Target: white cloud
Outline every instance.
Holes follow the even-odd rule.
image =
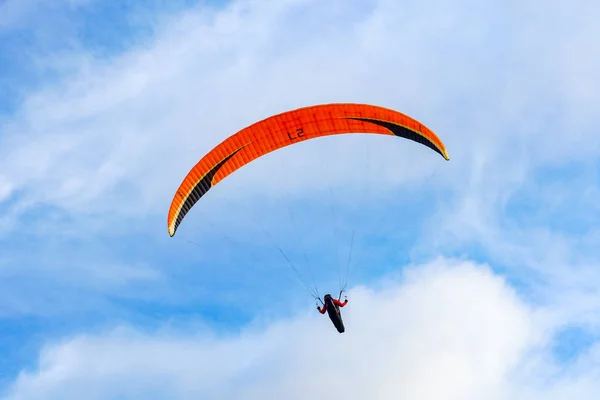
[[[78,72],[30,97],[11,123],[3,127],[0,160],[8,194],[21,194],[2,218],[3,234],[10,234],[15,218],[38,204],[58,206],[75,215],[94,215],[111,230],[120,216],[164,213],[180,180],[200,156],[228,134],[267,115],[298,106],[329,101],[366,101],[393,107],[417,117],[438,132],[447,143],[452,159],[448,164],[424,148],[404,141],[369,139],[371,153],[369,171],[371,193],[401,182],[422,179],[438,172],[430,184],[450,188],[448,200],[434,216],[435,234],[432,243],[477,241],[519,260],[538,258],[538,251],[528,255],[504,234],[500,214],[508,198],[529,179],[532,170],[545,163],[599,154],[593,126],[597,123],[589,95],[596,92],[599,57],[584,40],[597,36],[598,25],[559,3],[540,11],[534,2],[510,6],[511,13],[500,5],[482,9],[466,2],[463,8],[442,0],[424,8],[417,2],[357,2],[348,8],[343,2],[285,1],[274,3],[234,3],[223,10],[189,12],[156,30],[156,41],[117,58],[101,61],[84,54],[72,54]],[[326,183],[351,185],[364,177],[366,139],[343,138],[303,144],[269,156],[236,173],[203,201],[208,209],[226,198],[230,202],[260,191],[279,195],[283,186],[294,195],[314,189],[327,191]],[[525,251],[535,241],[547,245],[534,234],[510,234]],[[337,158],[325,161],[327,172],[321,171],[321,158],[334,153]],[[286,174],[290,167],[304,172],[289,180]]]
[[[598,146],[589,144],[594,134],[587,129],[593,110],[575,105],[588,103],[589,95],[580,89],[593,87],[594,67],[579,72],[574,66],[599,64],[595,53],[579,51],[585,37],[593,37],[595,25],[584,19],[575,31],[555,33],[541,25],[563,16],[549,9],[540,10],[533,26],[523,20],[526,8],[511,17],[499,13],[500,7],[483,10],[471,6],[457,7],[441,0],[424,9],[418,3],[358,2],[346,10],[340,2],[290,1],[271,4],[256,2],[232,4],[222,11],[188,13],[171,25],[157,29],[155,42],[112,60],[102,61],[79,55],[72,56],[81,63],[77,73],[29,98],[16,120],[4,131],[2,167],[9,175],[12,187],[26,190],[27,198],[64,207],[72,211],[97,210],[107,216],[163,210],[180,180],[201,155],[226,136],[265,116],[299,106],[332,101],[372,102],[399,109],[429,124],[447,143],[452,159],[449,164],[414,144],[373,139],[371,164],[371,179],[379,179],[385,185],[429,176],[434,169],[442,172],[435,182],[453,186],[465,196],[458,218],[483,225],[497,200],[507,196],[541,160],[577,156],[567,149],[598,153]],[[243,190],[279,191],[284,180],[295,193],[320,184],[320,159],[336,149],[336,160],[328,160],[332,182],[350,184],[360,173],[346,168],[355,160],[364,160],[364,140],[346,139],[303,144],[266,157],[232,176],[221,191],[232,195]],[[284,157],[304,173],[289,181],[280,167]],[[553,136],[549,138],[542,121],[547,115],[557,119]],[[545,111],[546,101],[562,103],[556,112]],[[456,186],[457,179],[466,180],[467,191]],[[513,21],[515,28],[508,33],[502,25]],[[568,52],[570,62],[563,69],[560,64]],[[128,202],[119,192],[137,200]],[[547,46],[560,38],[558,47]],[[481,186],[494,181],[494,188]],[[548,69],[538,64],[543,59]]]
[[[437,132],[446,143],[452,160],[448,163],[411,142],[343,138],[303,144],[269,156],[235,174],[204,200],[205,208],[249,198],[260,190],[273,197],[288,189],[292,196],[311,194],[310,188],[327,191],[320,164],[326,154],[336,154],[335,160],[326,160],[328,182],[350,185],[362,178],[366,143],[370,149],[370,188],[373,196],[400,183],[413,182],[437,172],[431,182],[447,195],[432,217],[431,231],[425,237],[428,254],[455,250],[465,243],[481,244],[493,258],[522,272],[539,274],[551,321],[594,322],[600,295],[585,283],[598,281],[593,239],[573,238],[542,225],[529,228],[507,224],[504,207],[513,194],[528,183],[537,167],[592,159],[600,155],[594,94],[599,92],[600,57],[594,43],[600,28],[592,17],[599,5],[578,1],[565,5],[557,1],[541,9],[536,1],[493,4],[406,2],[283,1],[234,3],[223,10],[197,9],[156,29],[155,41],[112,60],[98,60],[86,54],[70,54],[67,64],[78,72],[31,96],[9,125],[4,125],[0,142],[0,196],[18,193],[0,221],[6,235],[15,219],[39,203],[61,208],[73,215],[98,216],[104,227],[115,229],[117,217],[166,213],[169,199],[190,167],[225,136],[270,114],[309,104],[334,101],[369,102],[391,107],[416,117]],[[22,375],[15,387],[16,398],[88,396],[91,388],[103,399],[127,384],[126,392],[149,397],[148,386],[167,397],[231,389],[224,398],[290,397],[290,389],[300,398],[313,390],[326,396],[397,398],[398,392],[409,398],[503,398],[579,398],[598,393],[596,359],[591,351],[588,370],[568,370],[549,392],[537,383],[555,373],[536,348],[550,332],[547,320],[539,321],[495,279],[466,267],[450,272],[433,268],[406,287],[376,293],[357,289],[346,313],[350,332],[340,338],[322,318],[300,317],[231,339],[218,340],[166,335],[158,337],[118,332],[106,336],[82,337],[46,350],[40,371]],[[324,371],[340,369],[343,385],[328,393],[322,383]],[[388,320],[370,309],[382,297],[390,300],[389,309],[398,319]],[[594,211],[599,199],[592,189],[583,201]],[[292,166],[304,173],[290,180],[285,173]],[[315,345],[319,360],[308,359]],[[239,382],[239,393],[230,382]]]
[[[583,386],[589,392],[581,399],[590,399],[599,394],[600,386],[588,380],[598,372],[574,368],[553,378],[548,375],[549,368],[538,359],[546,353],[552,321],[525,305],[505,283],[486,268],[469,263],[441,261],[411,269],[402,281],[387,280],[377,289],[357,288],[350,293],[350,304],[343,310],[348,332],[340,336],[326,318],[311,310],[278,322],[260,321],[238,334],[217,337],[204,327],[186,335],[169,330],[148,334],[126,329],[95,335],[82,335],[45,348],[41,355],[39,370],[22,373],[7,399],[80,398],[211,398],[236,399],[340,397],[348,399],[433,399],[443,397],[447,399],[488,399],[541,398],[545,390],[533,387],[542,376],[550,377],[558,392],[576,393]],[[530,396],[524,396],[525,389],[532,391]]]
[[[162,33],[152,47],[128,54],[107,64],[85,61],[78,74],[69,77],[62,86],[50,88],[31,98],[13,127],[7,131],[21,138],[11,147],[9,159],[3,162],[3,168],[10,172],[15,186],[26,187],[32,197],[68,207],[89,207],[93,199],[97,208],[120,182],[130,182],[140,202],[154,207],[166,200],[187,170],[201,155],[225,136],[246,125],[270,114],[298,106],[328,101],[367,101],[378,102],[410,112],[438,130],[444,139],[453,140],[427,108],[438,107],[446,95],[440,86],[448,77],[414,75],[415,69],[437,62],[428,45],[439,46],[435,38],[425,38],[425,42],[404,39],[397,45],[387,39],[401,33],[411,37],[421,28],[416,24],[394,31],[403,14],[389,13],[384,2],[371,14],[362,14],[356,10],[341,11],[335,2],[327,5],[314,2],[282,2],[276,7],[255,3],[246,6],[234,5],[217,15],[190,14]],[[319,173],[309,152],[318,145],[289,150],[298,158],[307,157],[301,164],[306,176],[297,178],[301,188],[314,183]],[[403,143],[387,149],[386,161],[397,151],[407,160],[398,165],[398,170],[420,170],[409,166],[416,164],[425,151]],[[275,164],[264,161],[256,164],[251,172],[237,174],[257,179]],[[424,58],[413,57],[411,62],[399,58],[404,45],[424,52]],[[353,151],[345,157],[339,151],[336,178],[343,179],[344,166],[354,157]],[[460,11],[454,10],[454,24],[441,26],[443,30],[460,29]],[[18,160],[38,159],[33,168],[22,169]],[[374,35],[379,47],[372,51],[364,38]],[[323,32],[309,29],[339,20]],[[385,174],[386,181],[400,179],[397,173]],[[373,168],[385,171],[384,164],[375,159]],[[322,145],[328,151],[345,140]],[[385,143],[379,142],[378,151],[385,151]],[[434,93],[433,103],[430,95],[422,96],[419,92]],[[395,100],[397,91],[402,91],[401,101]],[[242,180],[232,178],[231,187]],[[348,150],[358,150],[357,145],[349,145]],[[362,3],[359,11],[371,7]],[[129,212],[141,209],[137,203]],[[389,59],[389,53],[400,55]],[[274,180],[283,176],[275,173]],[[343,19],[331,20],[334,15]],[[308,21],[299,16],[312,17]]]

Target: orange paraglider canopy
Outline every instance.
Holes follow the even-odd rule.
[[[201,159],[186,176],[174,196],[168,214],[168,232],[173,236],[184,217],[198,200],[220,181],[238,169],[256,159],[275,150],[297,143],[311,139],[330,135],[355,133],[387,135],[400,137],[420,143],[430,148],[449,160],[449,156],[443,143],[431,130],[412,118],[396,111],[377,106],[361,104],[326,104],[302,108],[275,115],[246,127],[223,141]]]

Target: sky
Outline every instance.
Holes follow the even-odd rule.
[[[600,230],[600,101],[599,2],[587,1],[435,1],[361,0],[194,1],[0,0],[0,399],[295,399],[339,397],[347,399],[470,400],[597,399],[600,395]],[[171,199],[185,175],[201,157],[229,135],[270,115],[309,105],[339,102],[367,103],[395,109],[424,123],[446,143],[449,162],[424,146],[404,140],[370,135],[351,135],[307,141],[264,156],[219,183],[187,215],[174,238],[168,235],[166,219]],[[340,336],[302,285],[292,266],[323,293],[336,293],[346,277],[348,304],[342,311],[347,331]]]

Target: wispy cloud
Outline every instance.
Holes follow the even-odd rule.
[[[76,312],[134,324],[154,311],[187,316],[204,311],[206,319],[248,319],[258,308],[282,316],[272,303],[291,287],[282,281],[290,269],[255,221],[259,221],[299,265],[306,254],[318,269],[318,283],[333,282],[337,252],[344,263],[355,230],[353,283],[372,283],[381,274],[415,260],[428,260],[442,254],[480,260],[505,276],[547,321],[537,324],[519,302],[497,294],[499,305],[518,304],[505,316],[493,314],[486,323],[503,333],[502,339],[479,324],[474,330],[485,344],[473,354],[456,337],[472,338],[459,308],[444,297],[437,317],[463,321],[443,334],[456,350],[457,364],[486,353],[504,355],[491,341],[504,340],[513,359],[480,376],[467,367],[456,398],[497,393],[499,398],[550,398],[557,393],[598,393],[591,380],[595,369],[558,376],[554,395],[528,385],[541,377],[556,378],[540,359],[522,355],[521,350],[540,344],[528,334],[551,335],[557,327],[580,323],[594,337],[600,298],[592,282],[597,282],[598,158],[600,151],[595,95],[600,90],[600,53],[596,49],[598,6],[585,1],[553,2],[542,8],[534,1],[487,4],[438,0],[425,6],[421,2],[293,0],[273,2],[250,1],[170,10],[166,18],[157,2],[133,23],[149,27],[151,34],[139,36],[121,30],[122,40],[95,38],[113,51],[98,52],[94,42],[65,35],[71,44],[38,51],[33,45],[29,59],[55,72],[51,79],[38,70],[41,86],[29,86],[0,126],[0,220],[2,249],[0,295],[5,315],[51,315],[65,321]],[[406,141],[356,137],[317,140],[275,152],[239,171],[212,190],[188,216],[176,238],[168,238],[165,219],[170,199],[190,166],[227,135],[274,113],[312,104],[337,101],[375,103],[405,112],[431,127],[445,141],[452,159],[447,163],[424,147]],[[164,365],[160,354],[141,355],[149,345],[180,353],[192,346],[199,361],[214,354],[188,336],[118,333],[66,340],[44,356],[40,372],[21,376],[15,387],[18,398],[56,396],[141,375],[138,392],[154,378],[167,376],[168,397],[184,393],[227,393],[218,377],[206,375],[206,385],[195,381],[205,364],[174,359]],[[395,323],[431,309],[409,296],[411,286],[400,290],[389,338],[380,344],[409,352],[417,337],[428,337],[430,349],[389,363],[407,376],[421,365],[445,365],[444,351],[416,320],[397,329]],[[364,387],[346,387],[363,398],[382,393],[398,378],[377,378],[373,371],[354,370],[369,360],[369,354],[342,352],[341,345],[365,346],[369,337],[381,337],[382,316],[367,313],[372,301],[367,292],[354,291],[349,319],[371,321],[355,343],[336,342],[331,357],[320,351],[319,366],[349,357],[348,376],[365,378]],[[296,382],[291,370],[281,369],[278,383],[265,390],[266,381],[222,365],[214,373],[242,381],[248,393],[288,394],[292,390],[323,393],[320,372]],[[257,371],[277,354],[288,323],[252,333],[253,341],[209,339],[225,354],[240,352],[259,359]],[[288,322],[304,336],[296,338],[303,354],[310,353],[307,341],[329,334],[330,327],[317,328],[309,317]],[[474,289],[488,281],[469,269],[461,279],[472,307],[490,300],[492,294]],[[94,345],[107,350],[101,371],[76,354],[95,354]],[[394,389],[414,397],[429,393],[404,377]],[[125,348],[138,349],[127,369],[118,370],[113,361]],[[513,369],[515,360],[534,364],[537,377]],[[433,268],[429,279],[454,279],[451,273]],[[90,320],[76,320],[68,332],[86,331]],[[437,389],[445,379],[441,373],[428,378],[429,386]],[[505,376],[509,369],[528,384],[521,387]],[[2,21],[23,19],[28,14],[14,11]],[[69,384],[56,386],[54,377],[64,373]],[[434,284],[418,289],[442,296]],[[427,316],[427,328],[446,329]],[[305,299],[292,298],[290,308],[299,308]],[[77,369],[62,355],[72,352]],[[475,310],[466,320],[484,318]],[[592,345],[589,355],[588,365],[595,365]],[[471,378],[475,389],[465,389]]]

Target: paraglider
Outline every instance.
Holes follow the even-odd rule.
[[[213,187],[236,170],[258,158],[278,149],[312,139],[332,135],[357,133],[395,136],[417,142],[430,148],[449,161],[449,157],[442,141],[430,130],[419,122],[399,112],[377,106],[362,104],[326,104],[302,108],[275,115],[249,126],[229,137],[204,156],[192,169],[181,183],[172,201],[168,215],[168,231],[170,236],[174,236],[177,229],[185,216],[196,203]]]
[[[322,309],[317,303],[317,308],[320,313],[323,314],[327,312],[329,317],[333,324],[336,328],[339,333],[344,333],[345,329],[341,315],[340,307],[344,307],[348,302],[347,297],[343,303],[338,299],[334,299],[330,294],[325,294],[323,301],[323,305]]]
[[[196,203],[213,187],[237,170],[256,159],[276,150],[311,139],[333,135],[348,134],[375,134],[403,138],[426,146],[442,156],[446,160],[450,160],[445,146],[437,135],[418,121],[397,111],[377,106],[365,104],[339,103],[310,106],[285,112],[267,118],[244,128],[227,138],[202,157],[182,181],[173,198],[169,209],[167,221],[169,236],[174,236],[183,219]],[[345,331],[339,308],[347,305],[347,300],[343,303],[327,294],[323,308],[318,310],[323,314],[327,312],[336,329],[341,333]],[[307,288],[315,298],[320,299],[315,284],[315,289]],[[287,257],[296,274],[301,278]]]

